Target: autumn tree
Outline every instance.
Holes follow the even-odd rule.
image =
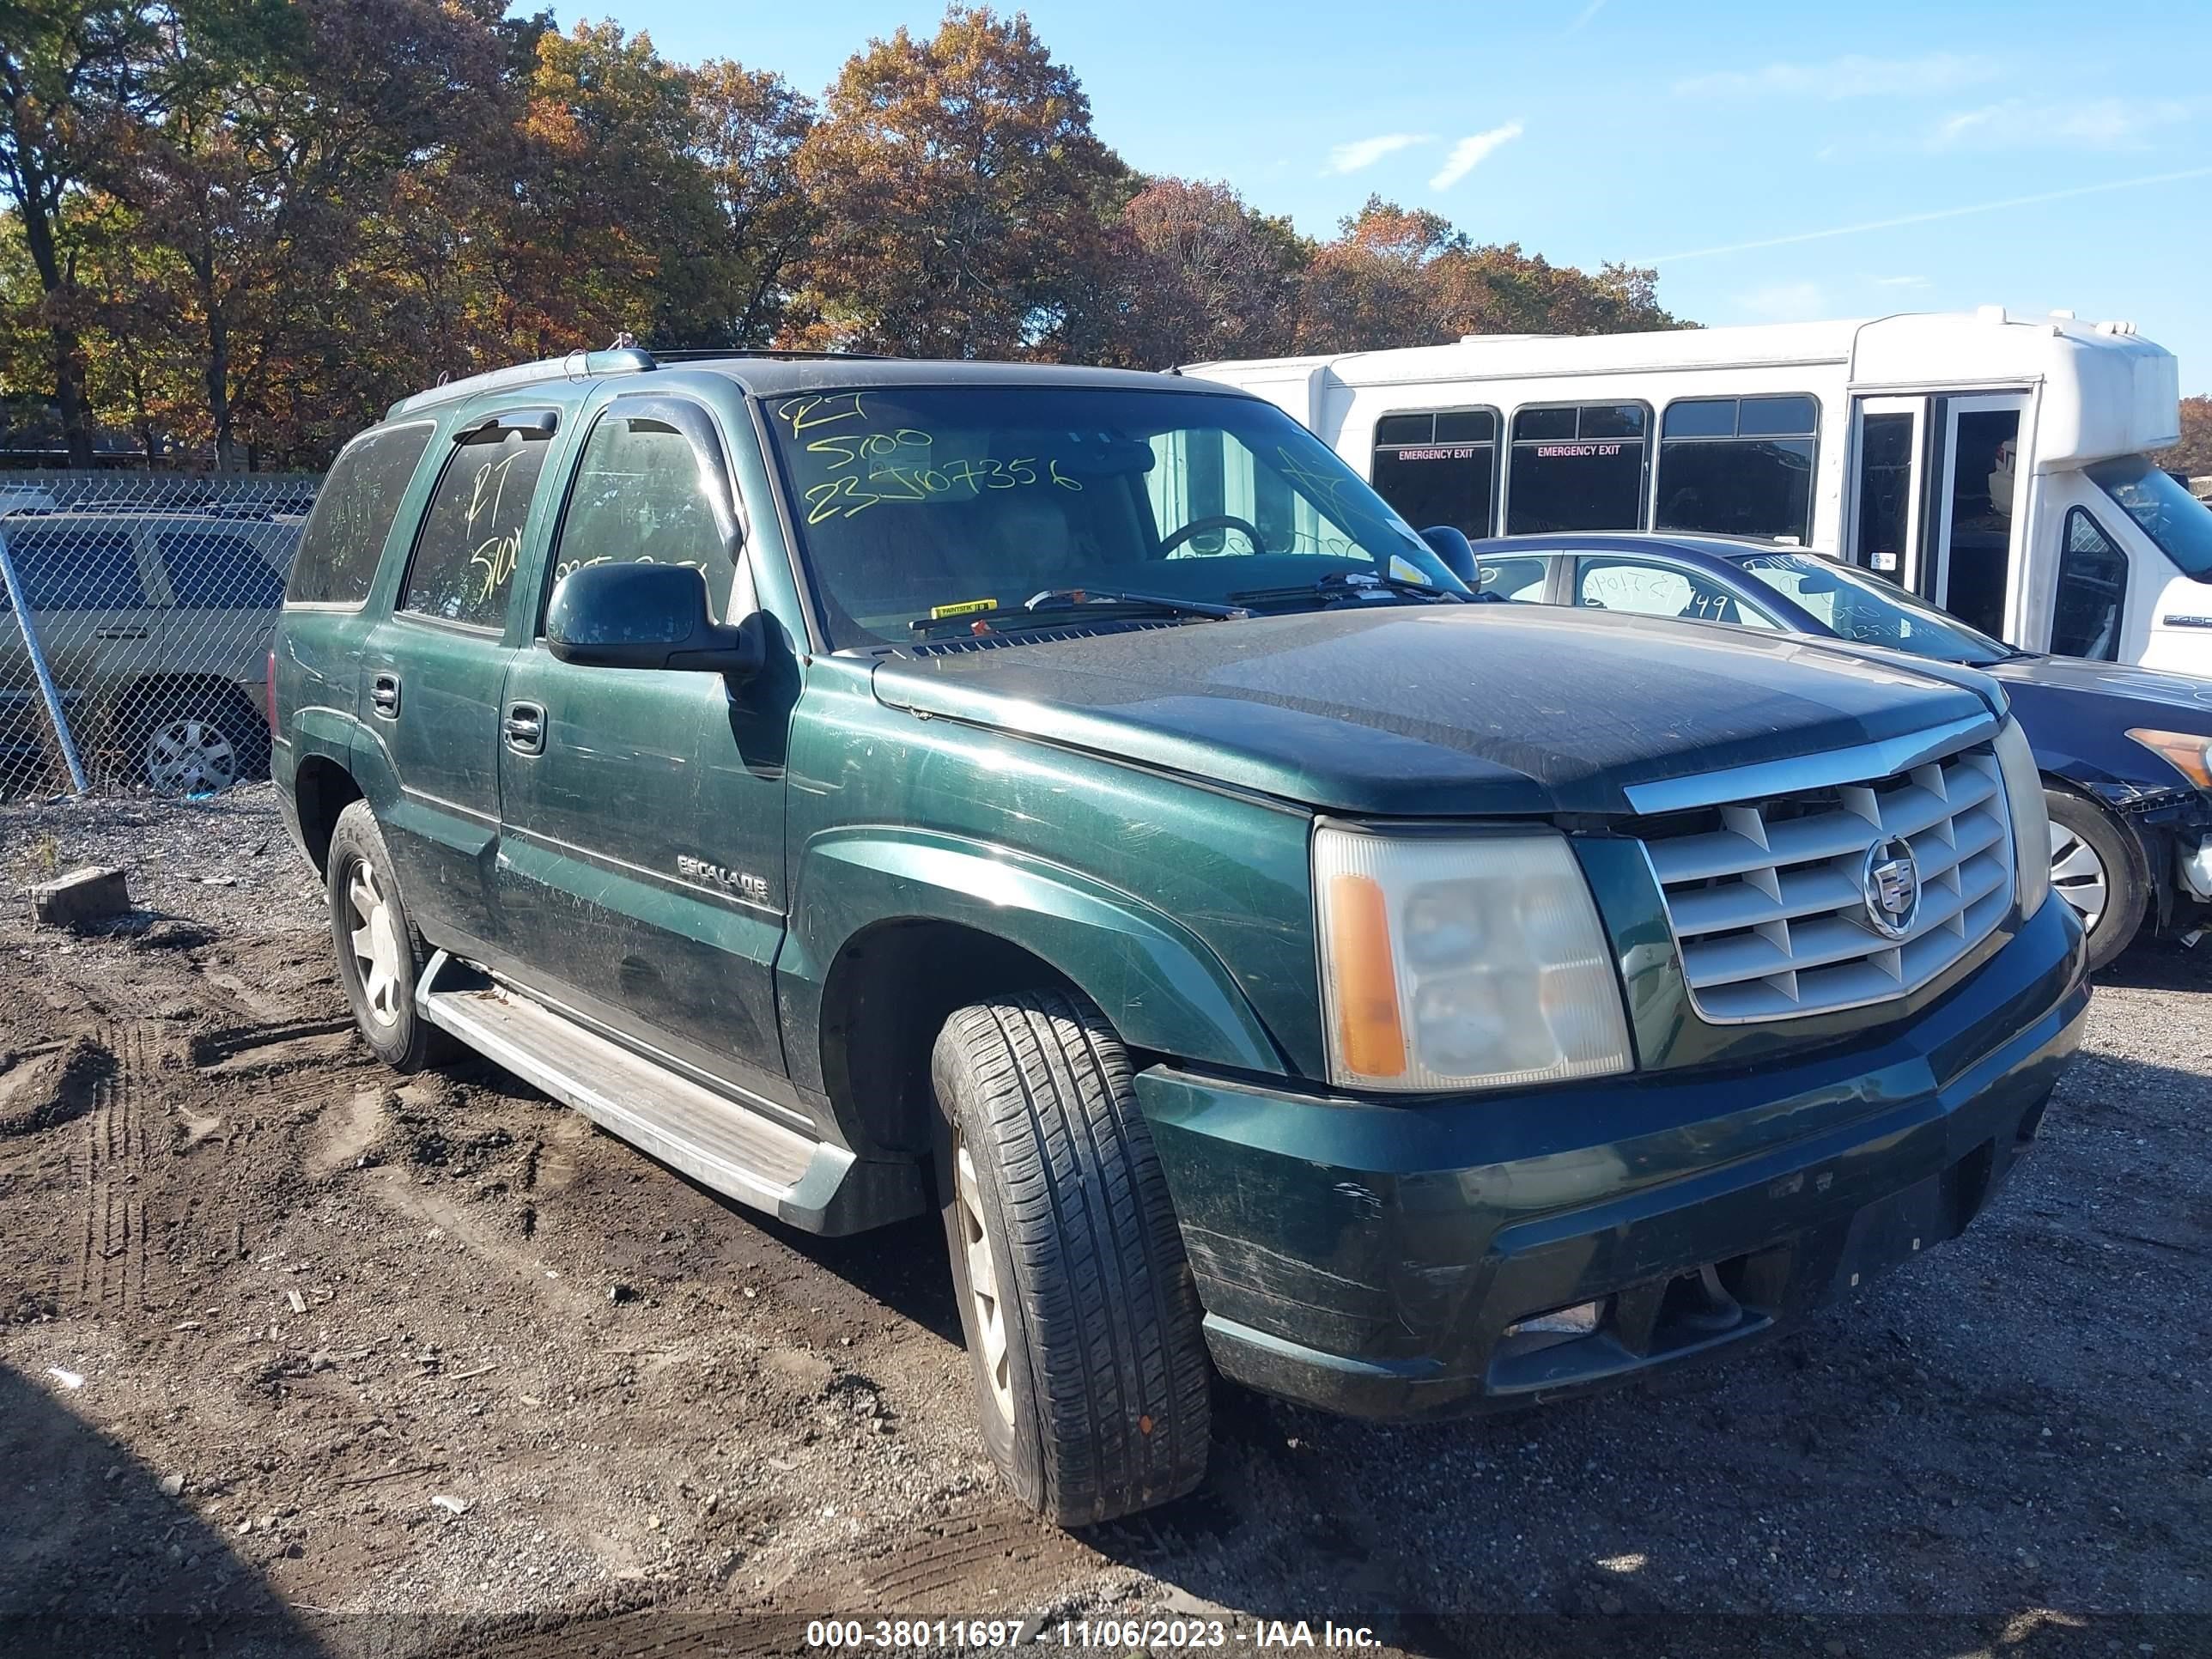
[[[711,236],[715,209],[703,173],[685,155],[694,132],[688,80],[681,67],[661,57],[646,33],[629,35],[611,21],[540,35],[520,118],[521,148],[510,157],[512,191],[498,217],[496,246],[501,333],[527,355],[602,345],[619,331],[647,336],[681,328],[702,304],[703,272],[684,250],[704,250]]]
[[[1470,333],[1524,332],[1574,334],[1680,326],[1656,302],[1653,271],[1608,264],[1596,276],[1524,253],[1517,244],[1478,245],[1439,215],[1371,198],[1358,214],[1342,222],[1338,237],[1318,249],[1308,273],[1297,323],[1300,350],[1360,350],[1446,342]]]
[[[685,76],[691,129],[685,156],[700,172],[713,211],[685,222],[696,240],[684,245],[681,254],[697,266],[690,314],[661,320],[676,343],[700,347],[764,345],[780,325],[798,262],[819,219],[814,205],[799,185],[798,155],[816,118],[813,103],[773,72],[748,70],[732,60],[717,59],[702,64]]]
[[[331,422],[317,394],[347,368],[343,321],[361,313],[348,286],[362,229],[390,213],[400,175],[465,137],[471,106],[496,79],[489,25],[498,0],[233,0],[228,4],[180,10],[163,31],[148,72],[161,102],[158,118],[120,136],[105,170],[108,187],[136,216],[136,236],[174,262],[179,313],[198,339],[205,434],[224,470],[240,465],[248,441],[286,450],[325,447]]]
[[[1108,229],[1133,183],[1126,167],[1091,131],[1089,104],[1073,72],[1054,60],[1025,18],[953,7],[932,38],[919,40],[902,27],[850,58],[826,97],[823,115],[798,151],[798,178],[812,199],[821,225],[805,265],[803,341],[951,357],[1060,355],[1085,307],[1107,291]]]
[[[2180,401],[2180,435],[2179,443],[2154,455],[2153,459],[2158,466],[2193,478],[2212,475],[2212,396],[2186,397]]]
[[[1226,184],[1165,178],[1152,179],[1126,204],[1121,222],[1144,258],[1137,277],[1154,319],[1153,335],[1135,355],[1149,368],[1209,358],[1275,356],[1290,351],[1295,341],[1301,277],[1313,257],[1313,247],[1285,218],[1259,214]]]
[[[82,188],[104,143],[122,126],[145,114],[147,94],[138,66],[155,40],[151,9],[126,0],[0,0],[0,194],[8,201],[37,282],[37,325],[45,336],[46,368],[60,417],[69,465],[90,466],[93,459],[93,421],[85,392],[82,346],[87,296],[80,281],[70,209],[72,195]]]

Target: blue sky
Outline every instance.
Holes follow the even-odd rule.
[[[1111,4],[1040,0],[1026,8],[1042,40],[1082,77],[1101,136],[1139,168],[1228,180],[1256,205],[1323,234],[1372,191],[1443,212],[1473,234],[1588,267],[1613,258],[1658,265],[1662,302],[1708,325],[2001,304],[2027,313],[2070,307],[2086,319],[2126,318],[2180,356],[2184,391],[2212,393],[2212,5],[2148,3],[2101,11],[2046,3],[1685,4],[1628,0],[1345,5],[1299,0],[1116,0]],[[748,0],[611,0],[559,8],[564,21],[609,15],[679,59],[727,55],[818,92],[856,46],[903,23],[927,33],[942,9],[857,0],[836,6],[763,6]]]

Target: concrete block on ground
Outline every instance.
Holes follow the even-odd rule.
[[[124,872],[113,867],[90,866],[76,870],[31,888],[33,921],[39,925],[77,927],[129,913],[132,907]]]

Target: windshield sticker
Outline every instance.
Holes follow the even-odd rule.
[[[994,597],[933,606],[927,615],[933,621],[998,609],[998,600]]]

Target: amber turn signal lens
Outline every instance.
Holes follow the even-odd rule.
[[[2212,789],[2212,740],[2200,733],[2189,733],[2145,728],[2132,728],[2125,734],[2135,741],[2162,755],[2198,789]]]
[[[1341,1056],[1351,1072],[1365,1078],[1398,1077],[1405,1073],[1407,1058],[1383,888],[1369,876],[1340,872],[1333,877],[1329,892],[1330,945],[1336,981]]]

